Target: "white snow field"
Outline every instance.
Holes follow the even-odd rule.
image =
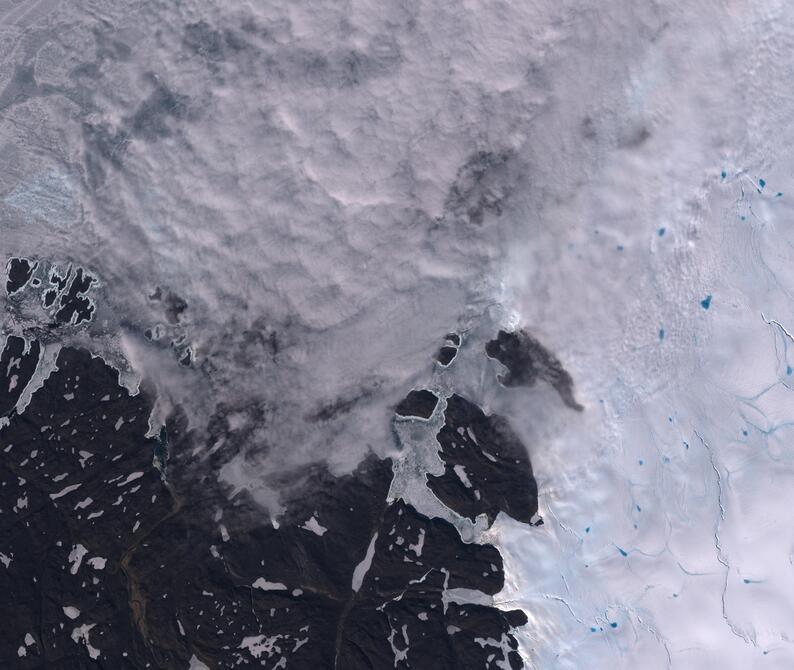
[[[542,527],[527,527],[502,517],[480,538],[495,542],[504,553],[508,582],[497,603],[527,610],[531,623],[520,631],[525,659],[532,668],[725,670],[794,668],[794,373],[794,174],[794,7],[786,2],[605,0],[304,2],[78,0],[64,3],[3,3],[0,14],[0,253],[85,265],[101,279],[94,322],[70,337],[117,364],[129,385],[149,378],[160,398],[153,426],[175,405],[182,405],[199,432],[219,406],[241,439],[218,475],[276,510],[282,472],[324,459],[337,472],[350,471],[370,449],[382,455],[394,452],[390,412],[406,391],[431,376],[431,357],[449,330],[468,332],[447,384],[508,418],[529,447],[540,490]],[[583,413],[571,412],[548,387],[501,389],[481,345],[498,327],[526,327],[557,355],[574,378]],[[13,313],[15,330],[42,321],[38,305]],[[178,364],[189,347],[192,367]]]

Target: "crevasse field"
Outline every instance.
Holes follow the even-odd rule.
[[[451,329],[465,334],[459,362],[438,384],[477,397],[486,411],[505,415],[528,447],[539,489],[541,526],[532,527],[500,514],[493,527],[459,524],[465,539],[494,543],[505,560],[506,585],[492,602],[526,611],[530,623],[516,631],[529,668],[785,669],[794,667],[794,211],[794,7],[779,1],[434,2],[423,0],[375,2],[39,1],[0,4],[0,253],[88,267],[98,278],[93,322],[63,340],[92,350],[119,369],[130,390],[149,383],[158,395],[151,430],[177,405],[199,431],[221,410],[245,437],[214,472],[233,492],[247,490],[272,519],[283,509],[281,472],[321,461],[338,475],[351,472],[369,452],[398,459],[392,489],[426,514],[440,513],[404,450],[399,453],[388,417],[407,388],[428,382],[427,363]],[[582,412],[568,410],[548,385],[503,389],[481,347],[501,327],[531,331],[571,373]],[[35,305],[6,312],[7,328],[32,328],[43,319]]]

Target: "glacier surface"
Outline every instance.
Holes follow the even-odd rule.
[[[207,444],[223,456],[219,477],[276,511],[283,473],[323,460],[337,473],[349,473],[370,450],[382,456],[396,453],[388,416],[399,399],[427,373],[427,362],[450,329],[467,334],[448,380],[507,417],[529,446],[545,525],[533,528],[500,516],[492,529],[467,528],[503,552],[508,582],[497,603],[526,610],[531,622],[520,631],[526,663],[537,668],[794,668],[794,527],[791,523],[794,330],[791,211],[794,11],[784,2],[493,2],[432,3],[426,0],[330,3],[41,1],[0,3],[0,254],[79,264],[99,277],[94,321],[66,338],[111,360],[132,388],[145,379],[157,389],[160,419],[177,404],[212,438],[212,418],[227,422],[240,442]],[[583,412],[571,413],[547,387],[504,389],[497,383],[498,364],[481,356],[482,345],[502,326],[534,332],[562,361],[574,380]],[[34,328],[42,319],[39,304],[6,311],[8,332]]]

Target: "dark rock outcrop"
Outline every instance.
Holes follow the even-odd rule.
[[[438,403],[438,397],[432,392],[425,389],[419,390],[411,390],[407,395],[397,406],[395,411],[398,416],[409,418],[415,418],[428,419],[433,413]]]
[[[87,351],[65,347],[60,353],[56,367],[22,414],[12,413],[0,434],[0,587],[6,595],[0,602],[0,663],[1,667],[72,669],[188,668],[193,658],[216,670],[238,668],[346,669],[395,668],[472,669],[522,666],[511,630],[527,622],[524,615],[487,606],[449,602],[448,589],[463,588],[496,594],[504,582],[501,557],[495,547],[464,543],[449,522],[425,517],[404,502],[386,500],[392,477],[392,462],[371,456],[350,475],[335,478],[320,464],[290,475],[296,483],[285,494],[286,511],[275,525],[245,492],[230,499],[215,470],[195,458],[196,435],[187,429],[183,413],[173,413],[157,438],[146,438],[152,401],[146,390],[132,396],[120,385],[117,372]]]
[[[7,265],[7,274],[6,291],[9,296],[12,296],[23,289],[31,279],[37,267],[37,262],[24,258],[11,258]]]
[[[11,335],[7,337],[4,347],[0,353],[0,418],[7,416],[16,405],[22,393],[30,381],[38,364],[41,352],[41,347],[39,342],[35,340],[28,342],[23,338]]]
[[[532,386],[539,380],[547,381],[557,392],[568,407],[580,411],[583,407],[574,399],[573,388],[573,380],[557,358],[535,338],[525,331],[508,332],[500,330],[495,338],[487,343],[485,349],[487,356],[497,360],[507,368],[507,373],[499,375],[498,379],[505,387]]]
[[[462,516],[475,520],[479,514],[485,514],[491,524],[500,510],[519,521],[530,523],[537,510],[537,486],[527,451],[506,420],[498,415],[487,415],[476,405],[458,395],[452,395],[447,401],[444,425],[436,436],[441,448],[439,454],[445,465],[444,474],[428,476],[428,486],[443,503]]]

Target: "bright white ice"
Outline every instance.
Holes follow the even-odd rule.
[[[84,264],[102,279],[89,345],[125,369],[125,380],[153,379],[165,409],[183,402],[196,426],[222,401],[234,430],[246,435],[246,450],[221,470],[223,479],[273,505],[274,472],[324,458],[339,472],[352,469],[369,447],[384,455],[393,448],[389,410],[410,387],[430,377],[430,357],[449,329],[471,329],[451,377],[460,392],[507,416],[529,446],[540,488],[542,527],[528,528],[501,517],[485,537],[501,546],[509,581],[498,602],[527,610],[531,623],[520,633],[527,660],[536,668],[794,668],[794,470],[792,466],[794,351],[792,181],[794,10],[782,0],[674,3],[553,0],[498,2],[207,3],[50,2],[1,8],[0,127],[0,256],[29,255]],[[582,413],[568,411],[549,388],[500,390],[481,345],[500,325],[525,326],[559,357],[575,380]],[[194,369],[181,368],[171,348],[146,342],[142,330],[165,322],[160,306],[147,299],[157,285],[180,295],[190,305],[167,337],[183,337],[197,355]],[[222,45],[217,52],[199,48],[184,26],[204,22]],[[40,320],[34,312],[17,314],[15,328]],[[237,36],[237,47],[223,42],[224,30]],[[135,122],[151,112],[146,132]]]

